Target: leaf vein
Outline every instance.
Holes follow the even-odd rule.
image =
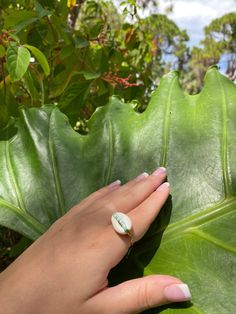
[[[32,216],[26,212],[23,212],[20,208],[5,200],[1,198],[0,199],[0,205],[7,208],[12,212],[18,216],[21,221],[22,221],[31,228],[38,233],[39,236],[43,234],[47,229],[46,226],[45,226],[38,221]]]
[[[171,101],[171,97],[174,86],[174,84],[177,78],[175,77],[172,82],[170,88],[169,92],[168,97],[165,114],[164,117],[164,121],[163,142],[162,149],[161,164],[162,166],[166,166],[167,159],[168,145],[169,139],[169,135],[170,115]]]
[[[227,201],[221,202],[207,209],[203,210],[199,213],[192,215],[177,222],[169,225],[165,232],[163,237],[163,241],[165,241],[170,238],[173,233],[176,234],[179,232],[182,233],[186,231],[186,229],[197,226],[202,225],[209,222],[210,221],[228,213],[236,209],[236,199],[234,198]]]
[[[65,207],[65,203],[63,195],[63,193],[60,181],[59,175],[56,164],[56,158],[53,146],[51,135],[51,119],[52,115],[50,116],[49,129],[49,153],[52,167],[53,175],[55,181],[55,185],[56,193],[59,205],[59,209],[62,216],[66,213]]]
[[[191,231],[191,235],[192,234],[207,241],[212,244],[219,247],[231,252],[235,254],[236,252],[236,248],[230,245],[223,242],[217,238],[207,233],[202,231],[203,230],[192,229]]]
[[[10,155],[10,151],[9,142],[7,141],[6,140],[5,144],[6,160],[7,166],[12,183],[16,194],[17,200],[19,206],[21,211],[27,212],[26,209],[24,202],[19,189],[15,176],[12,164]]]
[[[113,131],[112,124],[109,118],[108,123],[108,129],[109,137],[108,158],[108,162],[107,171],[105,177],[105,181],[104,185],[107,185],[109,183],[111,175],[112,163],[114,151],[113,144]]]
[[[222,96],[222,125],[222,145],[221,154],[223,162],[223,180],[225,193],[225,197],[230,194],[229,191],[229,185],[228,166],[228,153],[227,149],[228,145],[228,131],[227,122],[228,114],[226,98],[224,88],[217,72],[217,79],[220,86],[220,88]]]

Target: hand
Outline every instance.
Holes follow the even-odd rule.
[[[110,270],[121,261],[129,249],[130,243],[130,236],[117,234],[111,225],[111,216],[113,212],[120,211],[126,214],[131,218],[133,225],[133,240],[138,241],[145,233],[159,212],[169,195],[169,183],[163,183],[166,177],[165,168],[160,168],[151,175],[142,174],[135,179],[121,186],[119,180],[92,194],[54,223],[47,232],[35,242],[8,268],[0,276],[0,302],[1,306],[0,313],[9,314],[21,313],[28,314],[79,314],[91,314],[95,313],[106,314],[138,313],[146,309],[172,302],[185,301],[191,297],[187,285],[183,284],[180,280],[170,276],[154,275],[128,281],[113,287],[109,287],[107,278]]]

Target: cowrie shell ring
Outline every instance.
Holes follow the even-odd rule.
[[[119,234],[124,235],[128,235],[131,239],[131,245],[133,244],[132,233],[132,222],[130,218],[125,214],[121,212],[116,212],[112,214],[111,221],[113,227],[115,231]]]

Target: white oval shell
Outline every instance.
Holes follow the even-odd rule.
[[[119,212],[116,212],[112,215],[111,220],[112,224],[116,232],[120,234],[127,234],[132,228],[132,222],[131,220],[128,216],[123,213]]]

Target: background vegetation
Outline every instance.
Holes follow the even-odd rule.
[[[168,11],[172,11],[175,1],[170,1],[166,15],[156,13],[144,18],[138,13],[154,7],[158,10],[158,2],[154,0],[150,1],[140,1],[130,0],[113,2],[109,1],[81,0],[77,1],[55,0],[30,0],[14,1],[0,0],[0,139],[4,139],[6,126],[13,122],[14,117],[18,116],[19,106],[39,107],[45,104],[54,104],[68,116],[74,129],[83,133],[87,132],[86,121],[97,107],[105,104],[111,95],[116,94],[126,101],[131,101],[136,110],[143,111],[146,107],[152,91],[158,86],[161,76],[173,69],[180,70],[183,87],[192,94],[197,93],[202,87],[204,74],[210,65],[219,63],[222,58],[226,59],[225,74],[232,80],[236,79],[236,13],[227,14],[211,22],[205,29],[205,37],[199,47],[188,48],[189,37],[186,31],[179,28],[168,16]],[[5,267],[29,242],[3,227],[0,231],[0,252],[1,268]]]

